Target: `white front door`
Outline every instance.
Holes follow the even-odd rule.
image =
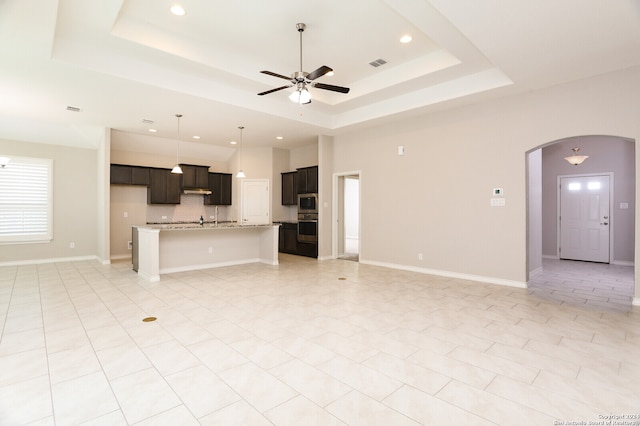
[[[568,177],[560,177],[560,259],[580,260],[609,263],[610,237],[610,176],[604,175],[596,175],[592,176]]]
[[[270,221],[270,208],[269,179],[243,179],[241,186],[241,218],[242,224],[268,224]]]

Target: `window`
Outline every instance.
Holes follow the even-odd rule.
[[[48,159],[17,157],[12,156],[9,163],[5,167],[0,169],[0,243],[48,242],[52,240],[52,177],[53,161]]]
[[[577,191],[581,190],[581,183],[577,182],[572,182],[568,184],[568,190],[573,191]]]

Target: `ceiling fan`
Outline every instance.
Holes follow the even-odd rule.
[[[330,67],[324,65],[310,73],[304,72],[302,68],[302,34],[306,28],[305,23],[297,23],[296,27],[300,35],[300,71],[296,71],[289,77],[266,70],[260,71],[261,73],[288,80],[290,84],[271,89],[257,94],[261,96],[285,89],[295,86],[296,90],[289,96],[291,100],[300,104],[307,104],[311,102],[311,95],[307,87],[312,87],[342,93],[348,93],[350,89],[345,87],[338,86],[321,83],[314,81],[318,78],[323,76],[333,71]]]

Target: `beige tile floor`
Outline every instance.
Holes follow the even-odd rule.
[[[632,268],[545,260],[545,273],[533,277],[530,289],[519,289],[387,269],[340,260],[326,261],[283,255],[279,267],[255,264],[162,276],[160,283],[139,281],[126,262],[105,266],[92,261],[0,268],[0,425],[317,425],[520,424],[553,425],[555,421],[599,421],[604,416],[640,415],[640,310],[630,304],[633,277]],[[158,317],[156,322],[141,322],[147,316]]]

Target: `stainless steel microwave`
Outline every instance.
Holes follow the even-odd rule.
[[[307,194],[298,194],[298,214],[318,214],[318,197],[317,193],[309,193]]]

